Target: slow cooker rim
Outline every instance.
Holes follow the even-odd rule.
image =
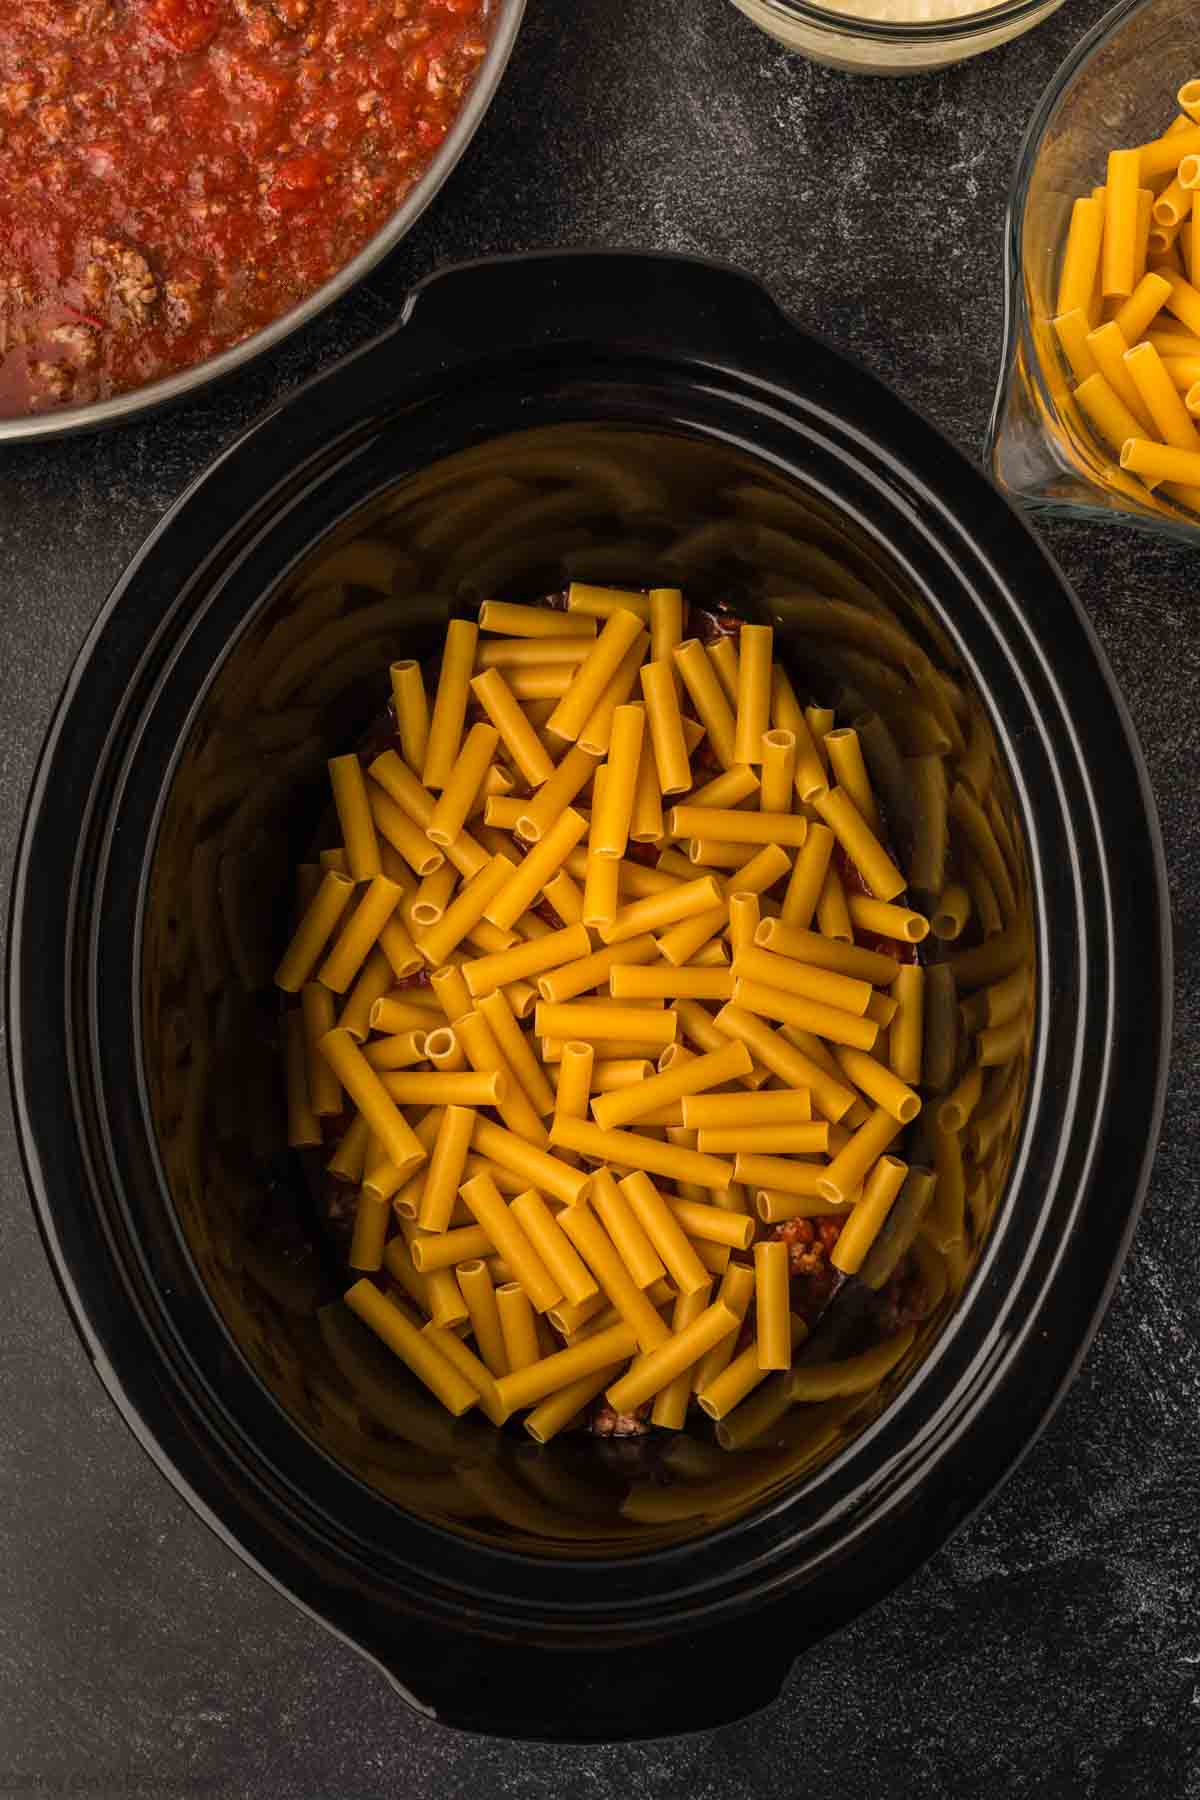
[[[140,556],[131,567],[126,576],[116,589],[109,604],[90,637],[79,666],[81,670],[86,666],[86,661],[93,652],[97,641],[102,634],[104,627],[112,612],[117,606],[123,595],[133,583],[134,578],[143,568],[152,548],[160,539],[174,521],[178,513],[182,509],[193,492],[193,487],[183,498],[149,541]],[[1128,728],[1128,723],[1123,704],[1115,693],[1102,655],[1096,654],[1099,667],[1107,679],[1111,697],[1115,700],[1125,725],[1127,742],[1143,791],[1143,801],[1146,801],[1144,769],[1140,762],[1140,754],[1137,749],[1136,742]],[[1085,1339],[1076,1352],[1070,1368],[1061,1385],[1059,1391],[1065,1386],[1084,1351],[1087,1339]],[[1125,1227],[1124,1238],[1121,1248],[1122,1257],[1134,1224],[1135,1212],[1131,1207]],[[1069,596],[1074,608],[1076,616],[1084,624],[1090,638],[1092,635],[1073,596],[1067,588],[1065,583],[1061,583],[1062,588]],[[1120,1266],[1119,1261],[1111,1269],[1108,1284],[1098,1310],[1102,1309]],[[1146,815],[1153,832],[1154,828],[1154,817],[1152,805],[1146,805]],[[69,685],[67,697],[64,701],[64,709],[68,703],[76,685],[74,681]],[[1159,1085],[1160,1091],[1165,1079],[1165,1068],[1161,1064]],[[10,1058],[15,1058],[15,1041],[10,1039]],[[1139,1180],[1139,1186],[1144,1186],[1145,1172],[1144,1167]],[[33,826],[31,822],[27,828],[31,838],[33,833]],[[1161,849],[1160,846],[1156,862],[1161,863]],[[1038,554],[1045,562],[1044,554],[1039,549]],[[1148,1152],[1143,1161],[1148,1163]],[[45,1198],[44,1203],[48,1209],[49,1203]],[[11,943],[15,945],[16,933]],[[31,821],[33,817],[33,810],[31,806]],[[1051,564],[1051,574],[1055,573]],[[1161,869],[1157,870],[1161,877]],[[1093,651],[1095,646],[1093,637]],[[1008,521],[1011,523],[1011,514]]]
[[[1077,1363],[1078,1358],[1082,1356],[1084,1346],[1081,1346],[1077,1354],[1076,1361]],[[1129,1222],[1128,1229],[1130,1232],[1132,1229],[1132,1216]],[[143,1442],[144,1440],[144,1436],[141,1430],[139,1430],[139,1436],[143,1436]],[[1115,1269],[1112,1276],[1112,1279],[1115,1279]],[[224,1531],[221,1535],[227,1535]],[[1064,1377],[1064,1383],[1067,1378],[1069,1377]],[[195,1496],[189,1496],[193,1498]]]

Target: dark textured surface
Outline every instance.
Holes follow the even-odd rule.
[[[1144,743],[1161,809],[1177,914],[1179,1018],[1171,1100],[1147,1213],[1103,1329],[1067,1402],[1003,1495],[901,1593],[809,1659],[769,1714],[704,1739],[580,1752],[463,1739],[412,1719],[373,1672],[255,1579],[182,1505],[120,1426],[68,1326],[33,1230],[5,1108],[0,1175],[0,1794],[339,1796],[748,1796],[1200,1795],[1200,1307],[1196,1304],[1197,924],[1197,646],[1193,555],[1122,531],[1057,527],[1051,540],[1110,654]],[[497,105],[452,182],[388,268],[248,379],[169,418],[110,436],[8,455],[0,465],[0,593],[6,627],[0,691],[0,851],[8,868],[26,787],[58,689],[112,579],[171,498],[262,404],[384,323],[408,283],[445,259],[551,243],[657,247],[729,257],[762,277],[789,312],[852,348],[974,454],[981,440],[1001,341],[1000,231],[1005,188],[1025,118],[1064,52],[1102,11],[1100,0],[1072,0],[1033,36],[937,78],[859,83],[780,52],[721,0],[531,0],[530,21]]]

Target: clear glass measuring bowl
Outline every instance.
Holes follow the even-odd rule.
[[[983,0],[890,0],[872,0],[872,17],[853,0],[833,0],[830,5],[809,4],[807,0],[733,0],[733,4],[764,31],[815,61],[856,73],[902,75],[942,68],[995,47],[1029,30],[1056,10],[1063,0],[1000,0],[999,5]]]
[[[1194,0],[1127,0],[1108,13],[1063,63],[1042,96],[1023,141],[1009,198],[1005,230],[1006,323],[1003,358],[986,445],[986,459],[997,481],[1012,498],[1045,515],[1121,520],[1193,542],[1200,536],[1200,518],[1120,469],[1111,450],[1097,440],[1069,390],[1067,366],[1052,326],[1061,260],[1074,200],[1105,180],[1108,151],[1149,141],[1164,132],[1176,114],[1175,92],[1200,69],[1200,17]]]

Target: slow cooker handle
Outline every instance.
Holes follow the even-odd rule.
[[[450,357],[514,347],[535,348],[584,339],[609,345],[646,339],[686,351],[716,354],[731,348],[742,354],[760,344],[786,337],[792,328],[764,286],[732,266],[706,259],[596,250],[531,253],[453,265],[432,274],[409,291],[397,329],[413,328],[443,339]],[[393,343],[394,332],[381,342]]]
[[[775,1700],[796,1658],[821,1633],[805,1634],[802,1608],[779,1602],[698,1633],[598,1651],[552,1650],[458,1634],[419,1632],[404,1657],[375,1649],[375,1657],[404,1701],[424,1715],[453,1728],[496,1736],[571,1742],[648,1739],[709,1730],[742,1720]]]

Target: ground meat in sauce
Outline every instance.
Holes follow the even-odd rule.
[[[892,1277],[881,1291],[878,1321],[881,1335],[890,1336],[925,1317],[929,1309],[929,1297],[913,1258],[905,1256]]]
[[[776,1225],[770,1235],[788,1245],[791,1280],[791,1310],[811,1327],[830,1300],[841,1277],[828,1259],[840,1235],[843,1221],[834,1217],[799,1218]]]
[[[633,1414],[623,1414],[616,1412],[602,1397],[592,1404],[587,1421],[587,1429],[594,1436],[608,1438],[626,1438],[644,1436],[650,1431],[650,1404],[646,1403]]]
[[[348,261],[382,225],[425,170],[453,121],[486,53],[492,10],[488,0],[9,0],[0,20],[0,418],[106,398],[192,365],[236,343],[292,308]]]
[[[845,1222],[835,1216],[799,1218],[776,1225],[770,1235],[789,1246],[792,1311],[811,1327],[828,1304],[839,1283],[839,1273],[829,1259]],[[876,1323],[880,1336],[889,1336],[924,1317],[927,1303],[925,1288],[910,1256],[902,1258],[895,1273],[880,1292]]]

